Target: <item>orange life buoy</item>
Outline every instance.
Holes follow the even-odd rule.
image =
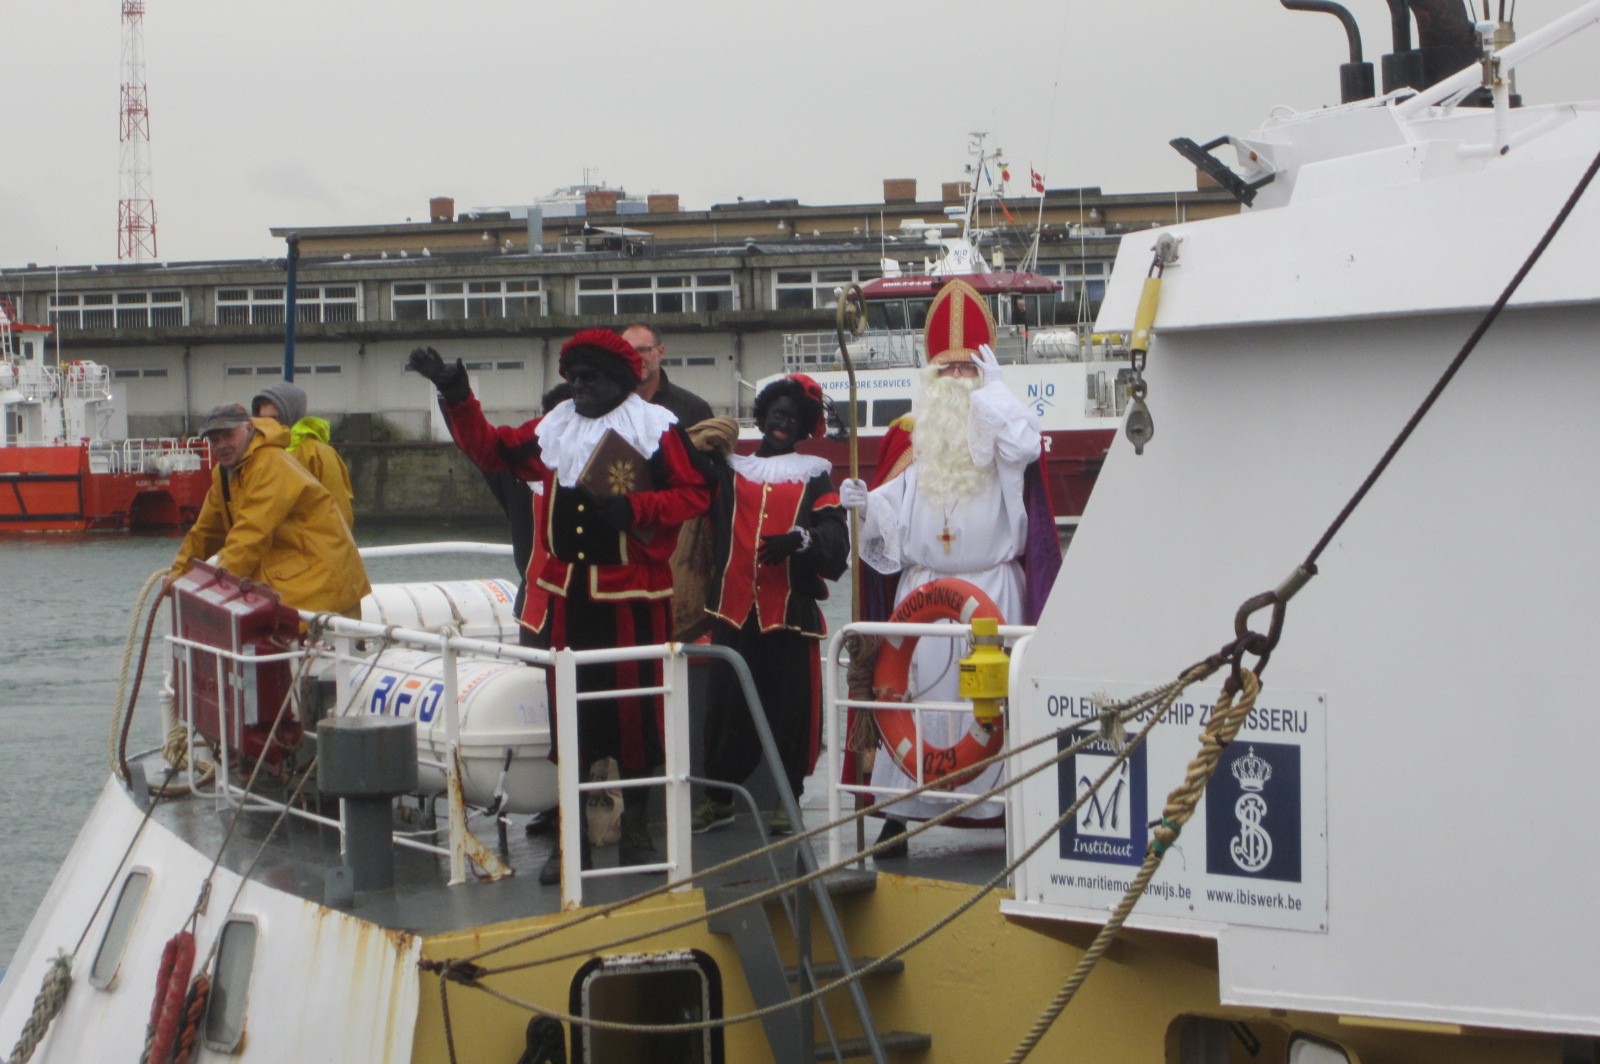
[[[955,578],[941,578],[917,587],[901,601],[890,618],[892,622],[919,623],[955,622],[967,624],[976,616],[1004,620],[995,602],[975,584]],[[962,770],[998,752],[1005,736],[998,720],[988,727],[976,721],[956,745],[944,749],[922,744],[922,781],[941,780],[950,786],[958,786],[970,779]],[[880,648],[874,674],[874,690],[879,701],[903,701],[907,698],[911,662],[919,636],[887,637]],[[918,775],[916,718],[910,710],[879,710],[875,713],[884,742],[905,774],[915,780]]]

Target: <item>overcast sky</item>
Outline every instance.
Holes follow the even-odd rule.
[[[632,193],[677,192],[686,210],[736,199],[795,198],[806,204],[880,202],[884,177],[915,177],[924,198],[962,175],[968,131],[986,130],[1007,155],[1020,192],[1030,162],[1053,188],[1095,184],[1112,193],[1192,188],[1193,172],[1166,144],[1171,137],[1251,133],[1274,105],[1307,110],[1337,101],[1337,65],[1347,58],[1344,34],[1332,16],[1284,11],[1274,0],[989,0],[810,0],[796,3],[696,0],[667,4],[380,0],[147,0],[144,37],[160,259],[173,261],[282,255],[268,228],[423,220],[430,196],[453,195],[458,208],[525,203],[586,176]],[[119,165],[120,3],[116,0],[7,1],[0,98],[5,101],[0,179],[0,266],[115,262]],[[1600,27],[1518,75],[1527,101],[1600,98]],[[1351,0],[1369,60],[1391,49],[1384,0]],[[1516,18],[1523,34],[1578,5],[1577,0],[1520,0]]]

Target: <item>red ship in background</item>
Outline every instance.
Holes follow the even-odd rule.
[[[0,533],[112,530],[179,527],[195,520],[209,485],[211,462],[208,446],[200,440],[119,438],[108,367],[91,361],[60,361],[59,350],[52,360],[46,348],[51,327],[20,323],[10,303],[0,300]]]

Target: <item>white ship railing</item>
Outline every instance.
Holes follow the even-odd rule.
[[[204,440],[176,438],[141,438],[118,441],[92,441],[89,446],[89,469],[95,473],[146,473],[162,476],[177,472],[195,471],[204,468],[209,457],[209,449]]]
[[[951,623],[856,622],[842,626],[829,640],[824,680],[824,726],[827,755],[827,795],[829,823],[837,823],[844,813],[847,795],[853,808],[856,795],[881,801],[883,796],[903,794],[926,783],[923,773],[922,718],[925,713],[971,713],[971,701],[946,702],[924,701],[891,702],[848,698],[847,657],[844,651],[844,638],[850,631],[870,636],[960,639],[971,640],[971,625]],[[909,787],[843,782],[844,724],[842,711],[849,709],[864,711],[888,710],[911,711],[916,720],[915,783]],[[956,804],[971,799],[973,794],[935,788],[920,793],[919,798]],[[998,632],[1010,646],[1033,634],[1035,627],[1001,624]],[[835,865],[846,858],[840,831],[829,832],[827,865]],[[1016,689],[1020,656],[1013,654],[1010,669],[1010,690]],[[1006,733],[1004,748],[1010,745],[1010,713],[1002,716]],[[889,756],[880,748],[878,757]],[[1008,863],[1011,839],[1008,831]],[[1007,801],[1003,795],[995,800]]]
[[[587,791],[662,785],[666,793],[666,857],[662,862],[613,868],[582,869],[580,837],[585,818],[575,813],[560,817],[563,863],[563,906],[581,906],[584,879],[665,871],[674,880],[692,874],[688,661],[673,644],[581,651],[548,651],[454,635],[450,630],[428,631],[381,625],[334,616],[302,613],[302,621],[323,627],[323,639],[315,645],[271,655],[244,654],[172,635],[166,637],[191,689],[181,693],[182,723],[191,748],[214,745],[197,734],[192,718],[196,655],[210,655],[218,697],[219,730],[224,738],[243,722],[235,719],[243,700],[232,706],[222,693],[238,686],[247,668],[287,661],[297,679],[312,665],[308,657],[332,661],[337,698],[333,715],[358,715],[366,710],[353,704],[360,687],[359,670],[372,666],[375,657],[362,644],[412,648],[440,654],[447,756],[442,762],[418,758],[446,775],[449,813],[447,847],[397,833],[395,844],[449,857],[451,886],[467,882],[469,855],[489,849],[470,832],[460,777],[461,736],[458,696],[458,661],[462,658],[521,662],[554,670],[556,743],[569,751],[557,761],[558,797],[562,809],[581,810]],[[645,778],[580,782],[576,743],[578,712],[583,703],[619,697],[662,695],[664,703],[664,774]],[[275,810],[340,830],[343,845],[344,822],[247,789],[232,779],[238,755],[222,740],[213,751],[218,765],[209,785],[191,755],[183,779],[195,793],[243,809]],[[663,683],[654,686],[577,692],[577,669],[589,664],[654,660],[663,663]],[[290,710],[304,722],[301,683],[291,684]],[[495,547],[480,553],[498,553],[506,549]],[[419,553],[401,547],[392,553]],[[274,707],[262,719],[277,715]]]
[[[1000,364],[1044,364],[1078,362],[1132,361],[1124,338],[1119,335],[1092,334],[1088,326],[1077,330],[1061,326],[1047,326],[1029,329],[1018,326],[1001,326],[993,348]],[[848,344],[856,371],[916,367],[926,363],[925,338],[920,331],[869,329]],[[784,333],[783,354],[785,372],[822,372],[842,369],[836,332]]]

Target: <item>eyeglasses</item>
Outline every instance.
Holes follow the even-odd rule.
[[[641,356],[654,350],[661,345],[644,345],[640,346],[636,345],[634,348],[635,352]]]

